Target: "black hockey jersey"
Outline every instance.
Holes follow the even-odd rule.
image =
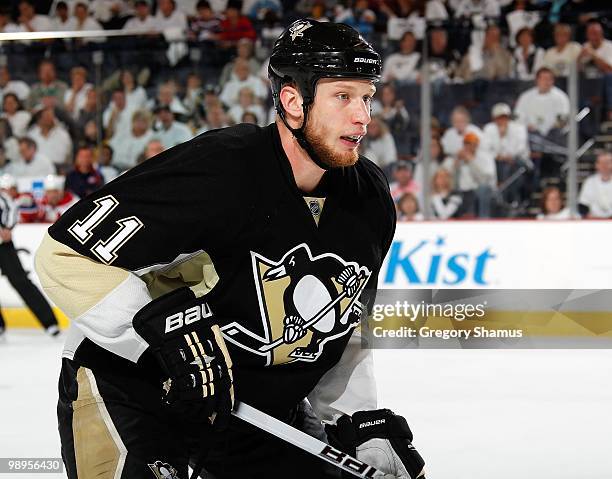
[[[147,345],[131,328],[131,319],[136,311],[156,296],[187,284],[199,295],[204,295],[225,337],[232,358],[237,398],[266,409],[291,406],[308,394],[327,370],[338,362],[364,308],[362,291],[376,288],[378,273],[395,231],[395,210],[383,173],[363,156],[353,167],[327,171],[316,191],[306,194],[298,190],[275,123],[265,128],[243,125],[208,132],[166,151],[131,170],[76,205],[51,227],[35,262],[45,290],[73,321],[63,354],[88,367],[104,367],[110,354],[141,364]],[[299,339],[283,333],[289,323],[300,324],[305,332]]]

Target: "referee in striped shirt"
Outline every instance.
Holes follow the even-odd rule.
[[[18,221],[18,206],[8,194],[0,190],[0,273],[6,277],[11,285],[18,293],[40,322],[48,334],[54,336],[59,335],[58,322],[50,306],[40,291],[29,279],[18,257],[17,252],[12,242],[12,229]],[[0,310],[0,336],[4,333],[5,323]]]

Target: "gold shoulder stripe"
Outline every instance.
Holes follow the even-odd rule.
[[[35,256],[35,268],[44,290],[54,303],[71,319],[77,318],[102,301],[114,289],[127,279],[129,272],[120,268],[106,265],[97,262],[78,253],[69,247],[53,239],[47,232]]]

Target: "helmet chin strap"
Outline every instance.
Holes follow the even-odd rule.
[[[306,104],[305,102],[303,105],[304,119],[301,127],[296,129],[291,127],[287,121],[283,107],[279,104],[277,110],[283,122],[296,139],[298,143],[306,152],[315,164],[320,168],[326,171],[330,169],[330,166],[324,163],[315,152],[313,147],[307,139],[304,130],[307,122],[310,103]]]

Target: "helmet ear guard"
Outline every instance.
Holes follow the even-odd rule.
[[[330,167],[320,161],[304,134],[309,110],[314,100],[317,82],[322,78],[367,79],[375,82],[380,80],[382,63],[379,54],[352,28],[344,24],[322,23],[312,20],[298,20],[288,27],[275,43],[270,59],[268,74],[271,84],[275,108],[283,122],[317,165],[325,170]],[[302,95],[304,118],[300,128],[289,127],[280,97],[281,90],[287,83],[294,83]]]

